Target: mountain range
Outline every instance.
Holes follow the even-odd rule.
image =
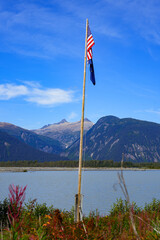
[[[108,160],[121,161],[123,152],[126,161],[139,162],[156,162],[160,161],[160,124],[128,118],[121,119],[113,116],[106,116],[99,119],[95,125],[86,133],[85,137],[85,141],[84,147],[85,155],[87,160],[91,159],[98,160]],[[68,148],[63,156],[66,156],[70,159],[78,159],[79,149],[79,140],[78,140]]]
[[[32,160],[45,161],[50,161],[67,160],[68,158],[59,155],[64,151],[67,146],[78,138],[80,134],[80,121],[72,123],[69,123],[64,119],[58,123],[53,124],[49,124],[45,126],[40,129],[31,131],[17,126],[10,123],[0,122],[0,161]],[[85,123],[84,129],[85,133],[93,124],[92,122],[85,118],[84,125]],[[42,134],[37,134],[36,132],[41,133],[42,130]],[[53,137],[47,137],[51,135]]]
[[[29,145],[38,150],[49,153],[58,154],[62,152],[63,151],[63,147],[61,143],[59,141],[49,138],[45,136],[38,135],[35,133],[29,130],[25,129],[22,128],[9,123],[0,122],[0,130],[4,132],[5,132],[13,137],[14,137],[22,142],[27,143],[25,144]]]
[[[65,160],[67,159],[59,156],[60,155],[46,153],[38,150],[27,144],[14,137],[13,137],[5,132],[1,131],[0,132],[0,161],[22,161],[26,160],[31,161],[37,161],[41,162],[48,161],[52,161]]]
[[[90,120],[85,119],[84,132],[84,144],[85,160],[108,160],[121,161],[123,152],[126,161],[139,162],[160,162],[160,124],[129,118],[125,118],[121,119],[114,116],[101,117],[94,125]],[[77,160],[79,155],[80,121],[71,123],[63,119],[61,122],[52,124],[44,125],[41,129],[31,130],[24,129],[9,123],[0,123],[0,161],[15,160],[13,159],[23,160],[54,161],[68,159]]]

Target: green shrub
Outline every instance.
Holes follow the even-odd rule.
[[[147,211],[151,212],[156,211],[156,212],[160,210],[160,200],[158,200],[154,198],[153,198],[152,202],[148,204],[145,204],[144,210]]]
[[[44,216],[50,213],[54,210],[53,206],[49,207],[47,207],[46,203],[40,204],[36,203],[34,211],[35,215],[35,216],[39,217],[40,216]]]
[[[122,200],[120,197],[119,199],[117,199],[116,203],[113,204],[113,206],[111,206],[110,215],[113,216],[119,214],[119,213],[123,214],[129,212],[129,206],[126,200]],[[141,208],[138,207],[135,202],[132,202],[132,206],[131,206],[133,211],[135,212],[133,213],[137,213],[136,214],[141,211]]]
[[[5,226],[6,226],[6,225],[8,221],[8,213],[7,215],[8,211],[9,201],[7,198],[2,201],[4,202],[0,202],[0,222],[2,222],[2,225]]]

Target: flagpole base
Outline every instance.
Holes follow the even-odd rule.
[[[82,209],[83,195],[81,194],[80,204],[79,208],[79,212],[78,209],[78,194],[76,194],[75,197],[75,203],[74,216],[74,220],[76,223],[78,218],[77,217],[79,213],[79,219],[81,222],[83,217],[82,214]]]

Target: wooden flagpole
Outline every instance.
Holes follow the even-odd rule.
[[[81,180],[82,164],[83,147],[83,137],[84,121],[84,113],[85,97],[85,91],[86,75],[86,66],[87,50],[87,40],[88,24],[88,18],[86,21],[86,28],[85,45],[85,49],[84,66],[84,70],[83,87],[83,91],[82,104],[82,108],[81,125],[80,140],[79,157],[79,165],[78,182],[78,195],[77,212],[77,222],[81,221],[80,220],[81,197]]]

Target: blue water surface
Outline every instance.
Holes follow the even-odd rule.
[[[8,188],[10,183],[11,184],[22,186],[28,185],[27,186],[25,203],[36,198],[38,203],[45,203],[49,206],[52,205],[56,208],[71,210],[72,206],[74,206],[75,197],[78,187],[78,171],[36,171],[34,172],[0,172],[0,201],[7,197],[9,193]],[[88,215],[90,211],[95,211],[97,208],[101,215],[108,214],[114,202],[120,197],[124,200],[124,197],[118,183],[117,171],[83,171],[82,176],[82,194],[84,195],[83,200],[83,210],[84,214]],[[136,202],[138,206],[142,207],[147,203],[151,202],[153,198],[160,199],[160,170],[148,170],[144,171],[124,171],[124,176],[131,201]]]

